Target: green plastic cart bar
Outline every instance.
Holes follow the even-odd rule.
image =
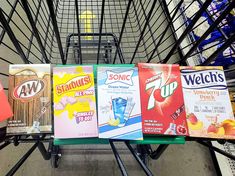
[[[144,140],[130,141],[131,144],[184,144],[185,142],[185,137],[181,136],[172,137],[164,136],[146,136],[145,135]],[[109,144],[109,140],[108,139],[92,138],[78,138],[76,139],[54,139],[54,145],[70,145],[87,144]],[[119,140],[122,141],[124,140]]]
[[[153,135],[149,136],[144,136],[144,140],[130,141],[131,144],[184,144],[185,142],[185,137],[181,136],[170,137],[168,136],[162,136]],[[109,144],[109,140],[108,139],[92,138],[77,138],[75,139],[54,139],[54,145],[68,145],[87,144]],[[134,64],[114,64],[116,65],[110,64],[101,64],[97,65],[96,64],[92,65],[94,69],[94,77],[96,80],[97,72],[97,66],[110,67],[133,67],[136,65]],[[67,64],[69,65],[57,65],[57,66],[61,67],[80,66],[78,65],[70,64],[72,65]]]

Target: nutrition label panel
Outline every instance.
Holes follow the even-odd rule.
[[[194,105],[194,112],[210,113],[225,113],[226,111],[225,107],[221,106],[217,106],[203,105]]]

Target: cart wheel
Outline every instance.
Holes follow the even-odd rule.
[[[52,155],[51,158],[51,164],[52,168],[58,168],[59,164],[59,156],[57,155]]]
[[[218,142],[218,143],[222,145],[224,145],[226,142],[226,140],[220,139],[216,141]]]
[[[137,145],[137,149],[136,147],[137,153],[145,165],[147,166],[149,162],[149,159],[148,154],[146,150],[143,145]]]
[[[52,168],[58,168],[59,165],[59,161],[61,156],[59,146],[54,146],[53,144],[52,148],[51,157],[51,164]]]

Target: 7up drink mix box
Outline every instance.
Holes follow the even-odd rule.
[[[52,131],[51,120],[51,69],[49,64],[25,64],[19,65],[15,64],[9,66],[9,89],[8,93],[9,97],[9,102],[13,111],[14,116],[8,120],[7,131],[9,135],[20,134],[47,133]]]
[[[140,92],[141,96],[141,100],[143,132],[145,134],[152,134],[175,135],[188,135],[188,131],[187,127],[185,109],[183,96],[181,83],[180,70],[178,65],[156,64],[151,64],[139,63],[138,66],[139,70]]]
[[[232,108],[226,82],[225,76],[223,71],[223,67],[219,66],[207,66],[205,67],[197,66],[195,67],[181,67],[181,73],[183,89],[185,103],[187,116],[187,120],[189,131],[190,136],[197,137],[218,138],[235,139],[235,122]]]
[[[140,100],[139,87],[138,68],[134,67],[134,65],[130,64],[126,65],[124,66],[120,65],[114,66],[97,66],[97,77],[98,97],[99,137],[104,138],[134,140],[141,140],[143,139],[141,119],[141,111]]]
[[[59,66],[53,68],[53,82],[54,104],[54,128],[55,138],[76,138],[97,137],[98,135],[97,121],[96,108],[96,102],[94,84],[93,66]]]

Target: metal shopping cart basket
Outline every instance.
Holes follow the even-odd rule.
[[[0,78],[6,91],[8,90],[8,65],[21,63],[28,64],[44,63],[59,64],[118,64],[146,62],[149,63],[178,63],[182,65],[204,65],[217,64],[222,54],[222,61],[229,58],[231,62],[224,65],[231,72],[234,59],[235,42],[235,34],[233,29],[227,30],[226,26],[230,26],[234,23],[229,17],[234,14],[235,1],[228,0],[221,6],[215,9],[213,8],[215,3],[220,4],[220,0],[114,0],[36,0],[32,1],[28,0],[3,0],[0,5]],[[38,147],[46,160],[51,158],[53,167],[58,167],[59,149],[58,145],[88,143],[110,143],[123,175],[125,175],[126,171],[115,148],[113,141],[93,140],[88,139],[62,140],[55,140],[53,144],[52,133],[40,136],[8,136],[3,139],[0,150],[11,143],[17,144],[27,142],[34,142],[35,144],[9,172],[10,175],[14,174],[31,153]],[[151,171],[146,167],[145,162],[146,155],[156,160],[169,144],[175,143],[185,143],[184,137],[147,137],[144,141],[137,144],[137,153],[127,141],[126,145],[144,170],[147,175],[151,175]],[[218,34],[211,42],[205,44],[205,40],[215,32]],[[154,152],[149,144],[162,144]],[[47,151],[42,142],[49,142],[49,147]]]

